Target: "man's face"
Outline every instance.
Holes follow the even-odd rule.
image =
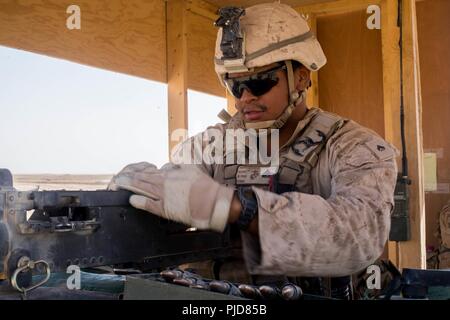
[[[289,102],[287,77],[285,70],[278,70],[275,74],[278,79],[278,83],[265,94],[258,96],[253,95],[248,89],[244,89],[241,98],[235,98],[235,104],[238,111],[243,115],[243,119],[247,122],[255,122],[273,120],[279,117]],[[275,64],[274,64],[256,69],[254,72],[248,73],[242,73],[230,74],[229,78],[241,77],[250,75],[272,69],[277,65]]]

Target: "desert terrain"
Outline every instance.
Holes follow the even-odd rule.
[[[14,175],[13,180],[13,184],[16,189],[21,191],[34,190],[59,190],[63,189],[68,190],[98,190],[105,189],[113,175],[92,175],[52,174],[23,174],[21,175]]]

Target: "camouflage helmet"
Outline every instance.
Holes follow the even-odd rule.
[[[246,129],[261,129],[268,128],[279,129],[284,125],[297,105],[306,99],[306,89],[301,92],[297,92],[294,80],[292,61],[298,61],[308,69],[312,71],[318,71],[326,62],[326,58],[319,43],[313,34],[304,18],[292,8],[287,5],[276,3],[254,5],[246,9],[234,7],[226,7],[219,10],[220,17],[215,24],[219,29],[216,42],[215,57],[215,71],[222,82],[229,73],[249,72],[254,71],[254,68],[266,66],[278,62],[283,62],[286,66],[289,95],[289,103],[277,119],[257,122],[245,122]]]
[[[224,40],[227,35],[223,27],[218,30],[215,52],[215,70],[220,78],[227,73],[248,71],[254,68],[269,65],[276,62],[294,60],[299,62],[311,71],[318,71],[326,62],[326,58],[319,43],[311,31],[305,19],[296,11],[288,5],[277,3],[267,3],[252,6],[243,10],[239,18],[240,29],[236,37],[241,39],[241,46],[236,58],[231,57],[224,54]]]

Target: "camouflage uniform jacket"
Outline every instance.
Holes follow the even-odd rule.
[[[246,264],[250,274],[297,276],[303,277],[318,276],[334,277],[352,274],[368,266],[382,254],[387,240],[390,228],[390,216],[394,203],[393,197],[397,174],[396,149],[372,131],[350,120],[345,120],[342,125],[326,140],[316,162],[310,169],[305,181],[295,181],[296,188],[289,192],[278,194],[257,186],[252,187],[256,195],[258,206],[259,237],[242,231],[243,250]],[[328,115],[337,119],[342,118],[314,107],[308,111],[304,118],[300,121],[289,141],[280,147],[280,158],[289,157],[293,148],[307,129],[312,126],[312,120],[316,114]],[[221,183],[233,184],[233,180],[229,180],[230,167],[222,164],[208,164],[203,160],[199,167]],[[227,123],[210,127],[224,132],[227,128],[242,128],[243,124],[238,113]],[[180,156],[184,153],[178,149],[176,156]],[[200,152],[191,148],[192,153]],[[232,176],[237,172],[232,170]],[[282,160],[279,167],[283,167]]]

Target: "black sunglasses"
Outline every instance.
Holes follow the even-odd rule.
[[[237,77],[233,78],[229,78],[227,74],[223,80],[227,88],[233,95],[235,97],[239,99],[241,98],[244,90],[245,89],[249,90],[251,94],[255,96],[259,96],[263,95],[268,92],[278,83],[279,79],[276,74],[277,71],[286,69],[285,65],[280,66],[248,76]]]

